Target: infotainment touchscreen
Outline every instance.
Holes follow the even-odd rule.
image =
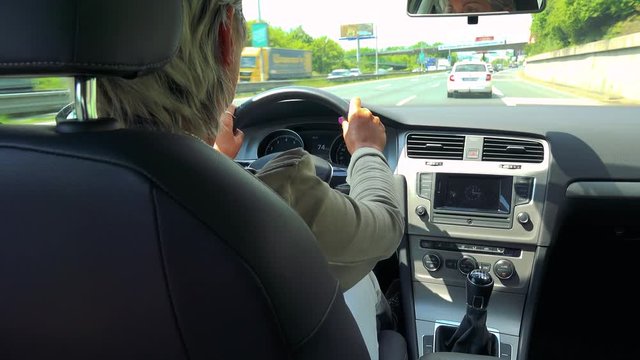
[[[434,208],[437,210],[447,210],[465,212],[481,212],[497,214],[509,214],[511,210],[511,206],[513,178],[508,176],[446,174],[439,173],[436,177],[436,185],[434,201]]]

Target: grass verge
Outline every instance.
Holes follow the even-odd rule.
[[[17,125],[38,125],[49,124],[55,121],[55,113],[50,114],[40,115],[34,115],[29,117],[13,118],[6,116],[0,116],[0,124]]]

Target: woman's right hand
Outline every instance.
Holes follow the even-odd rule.
[[[222,115],[219,121],[219,130],[213,146],[215,149],[227,156],[231,159],[235,159],[241,148],[244,138],[244,133],[239,129],[234,129],[234,121],[236,108],[232,103]]]
[[[348,119],[342,122],[343,137],[348,151],[352,154],[361,147],[369,147],[374,148],[382,152],[386,144],[386,134],[384,126],[378,117],[373,115],[369,109],[361,107],[361,99],[358,97],[351,99]]]

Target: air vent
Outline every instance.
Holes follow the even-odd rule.
[[[544,158],[544,149],[542,144],[538,142],[514,139],[496,138],[485,137],[484,141],[482,159],[484,161],[520,162],[533,163],[541,163]]]
[[[465,136],[433,134],[408,134],[407,141],[407,156],[411,158],[439,159],[463,160]]]

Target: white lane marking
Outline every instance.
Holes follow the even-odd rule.
[[[440,84],[436,83],[432,83],[434,84],[430,84],[426,86],[424,87],[426,88],[435,88],[440,86]]]
[[[377,90],[382,90],[391,86],[391,84],[384,84],[386,85],[382,85],[375,88]]]
[[[417,78],[410,80],[410,82],[416,82],[420,81],[420,78]]]
[[[417,97],[417,95],[413,95],[400,101],[395,105],[398,106],[402,106],[413,100]]]
[[[504,97],[500,99],[508,106],[529,105],[545,105],[568,106],[599,106],[604,105],[597,101],[589,99],[579,98],[533,98],[511,97]]]
[[[492,92],[499,97],[504,97],[504,93],[500,90],[494,86],[492,88]]]

